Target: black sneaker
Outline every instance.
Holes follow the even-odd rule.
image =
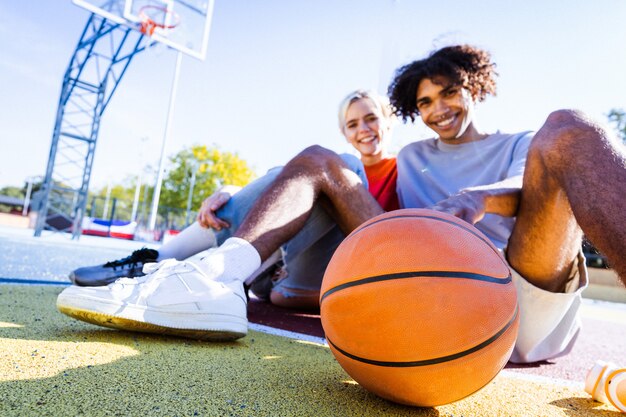
[[[153,249],[143,248],[135,251],[128,257],[100,265],[87,267],[78,268],[69,274],[69,278],[75,285],[82,286],[104,286],[109,284],[122,277],[127,277],[131,278],[145,275],[142,271],[144,264],[157,262],[158,252]]]

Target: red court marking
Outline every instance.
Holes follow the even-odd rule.
[[[278,307],[266,302],[255,299],[250,299],[248,306],[248,318],[251,322],[276,328],[323,338],[324,334],[320,320],[319,311],[296,310]]]

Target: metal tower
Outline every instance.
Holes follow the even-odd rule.
[[[89,184],[101,117],[134,55],[149,46],[150,39],[131,27],[116,23],[96,14],[92,14],[86,25],[64,76],[43,188],[43,196],[35,230],[35,236],[41,236],[42,230],[71,231],[73,239],[77,239],[82,231],[82,222],[87,202]]]

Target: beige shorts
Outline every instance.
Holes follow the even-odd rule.
[[[543,290],[533,285],[511,268],[513,281],[517,290],[518,301],[520,308],[520,323],[517,341],[513,352],[510,361],[516,363],[523,363],[540,361],[565,355],[570,352],[576,340],[581,328],[579,310],[582,303],[582,291],[588,286],[588,277],[584,255],[580,252],[572,267],[569,280],[564,293],[555,293]]]

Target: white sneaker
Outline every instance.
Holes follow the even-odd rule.
[[[69,287],[59,294],[56,305],[59,311],[76,319],[111,328],[154,333],[169,334],[205,340],[223,341],[239,339],[247,334],[246,298],[242,283],[236,280],[228,283],[214,281],[193,263],[171,259],[156,263],[144,265],[145,276],[131,279],[122,277],[108,286],[96,287]]]

